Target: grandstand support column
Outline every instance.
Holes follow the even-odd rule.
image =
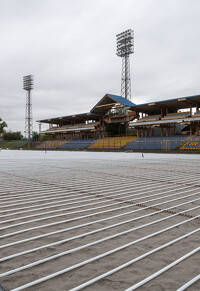
[[[104,121],[102,121],[103,133],[102,131],[103,137],[104,139]]]
[[[196,125],[196,134],[199,135],[199,122],[197,122]]]
[[[196,112],[200,111],[199,110],[199,106],[200,105],[196,104]]]
[[[126,120],[125,124],[126,128],[125,129],[125,134],[127,137],[128,133],[128,122]]]
[[[192,105],[190,105],[190,116],[192,116]]]
[[[99,123],[98,128],[99,138],[101,138],[101,127]]]
[[[147,137],[147,127],[145,127],[145,137]]]
[[[176,135],[176,125],[174,123],[173,130],[173,134]]]
[[[167,125],[166,130],[166,135],[168,138],[169,134],[169,127]]]
[[[168,136],[170,136],[170,126],[168,124]]]
[[[161,126],[161,136],[163,136],[163,126]]]
[[[152,136],[152,129],[150,125],[149,128],[149,136]]]
[[[99,132],[99,138],[101,138],[101,123],[100,123],[98,128]]]
[[[137,127],[137,137],[139,137],[139,129]]]
[[[173,135],[172,134],[172,130],[171,132],[172,129],[170,125],[169,127],[169,136]]]
[[[99,135],[101,139],[102,137],[102,132],[101,134],[102,124],[102,119],[100,117],[99,128]]]
[[[190,122],[190,135],[192,135],[192,124]]]

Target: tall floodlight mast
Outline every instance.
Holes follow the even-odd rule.
[[[121,96],[125,97],[125,98],[130,100],[131,98],[131,88],[130,69],[130,60],[129,55],[133,53],[134,51],[134,31],[130,29],[116,35],[117,41],[117,50],[116,54],[120,57],[122,57],[122,67],[121,86]]]
[[[26,90],[26,105],[25,122],[25,135],[29,140],[32,136],[32,104],[31,95],[31,91],[33,88],[33,77],[32,75],[28,75],[23,77],[23,89]]]

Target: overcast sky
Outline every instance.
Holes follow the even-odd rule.
[[[135,37],[134,43],[135,51],[131,58],[132,102],[137,104],[157,100],[200,94],[200,0],[194,0],[71,0],[0,0],[0,70],[1,74],[0,83],[0,115],[8,124],[8,129],[24,131],[26,93],[22,87],[23,75],[34,74],[34,89],[32,93],[34,130],[39,130],[35,120],[78,113],[87,112],[107,93],[120,95],[121,87],[121,58],[116,56],[116,34],[128,29],[133,29]]]

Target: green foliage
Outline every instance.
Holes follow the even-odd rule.
[[[32,133],[32,141],[38,141],[40,136],[38,132],[34,131]]]
[[[7,127],[7,126],[6,122],[1,119],[1,116],[0,119],[0,137],[5,131],[5,127]]]
[[[14,132],[10,131],[8,132],[4,132],[3,135],[3,140],[8,140],[6,141],[13,140],[20,140],[24,137],[23,136],[20,131]]]
[[[1,141],[0,143],[0,147],[3,149],[13,149],[18,150],[23,147],[26,146],[27,142],[28,141],[18,140],[13,140],[15,141],[11,140],[13,141]]]
[[[47,135],[43,135],[45,134],[41,135],[40,136],[40,141],[46,141],[50,139],[51,138]]]

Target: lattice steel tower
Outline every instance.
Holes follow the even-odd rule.
[[[134,31],[130,29],[121,33],[116,36],[117,40],[117,52],[116,54],[120,57],[122,57],[122,67],[121,86],[121,96],[125,97],[125,98],[130,100],[131,98],[131,87],[130,68],[130,60],[129,55],[133,53],[134,51]]]
[[[33,88],[33,77],[32,75],[28,75],[23,77],[23,89],[26,90],[26,104],[25,121],[25,135],[29,140],[32,136],[32,106],[31,91]]]

